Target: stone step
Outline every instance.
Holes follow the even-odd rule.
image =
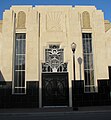
[[[73,111],[73,108],[71,107],[44,107],[40,109],[41,111],[48,112],[64,112]]]

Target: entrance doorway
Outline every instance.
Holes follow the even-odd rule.
[[[68,106],[69,104],[69,99],[68,76],[67,67],[68,63],[66,62],[64,62],[64,49],[60,48],[60,45],[56,44],[52,45],[52,44],[46,49],[45,50],[45,61],[46,62],[42,63],[42,103],[43,101],[42,106]]]
[[[69,89],[68,85],[69,87],[68,82],[68,73],[42,73],[42,106],[69,106]]]

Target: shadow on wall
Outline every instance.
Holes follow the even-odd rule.
[[[1,71],[0,72],[0,85],[5,85],[6,83],[3,75]]]

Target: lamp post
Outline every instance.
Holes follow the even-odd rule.
[[[71,48],[73,53],[73,69],[74,81],[75,83],[75,77],[76,79],[75,72],[75,56],[76,44],[74,42],[71,44]]]
[[[75,56],[76,44],[74,42],[71,44],[71,48],[73,53],[73,70],[74,80],[74,84],[76,79],[75,70]],[[76,96],[74,96],[74,101],[75,103],[73,107],[73,110],[78,110],[78,106],[77,108],[78,104],[76,98]]]

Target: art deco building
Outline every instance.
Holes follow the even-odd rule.
[[[110,90],[111,68],[111,24],[108,20],[104,20],[104,13],[100,10],[98,10],[93,6],[34,6],[36,7],[29,6],[12,6],[9,10],[5,10],[3,14],[3,20],[0,21],[0,108],[13,107],[32,107],[59,106],[66,106],[71,107],[76,105],[80,106],[95,105],[106,105],[111,104],[110,99]]]

